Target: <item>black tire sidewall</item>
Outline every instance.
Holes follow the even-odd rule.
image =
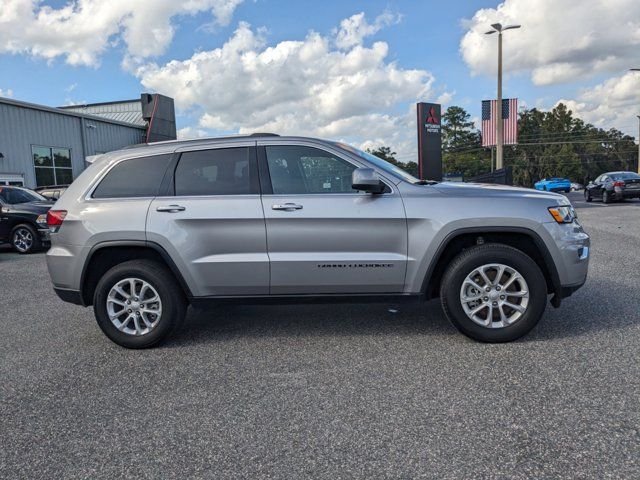
[[[107,271],[99,281],[94,294],[94,312],[98,325],[107,337],[120,346],[127,348],[147,348],[158,344],[167,338],[180,326],[185,315],[186,305],[182,292],[173,278],[171,273],[156,262],[140,260],[141,261],[130,261],[116,266]],[[140,278],[153,286],[159,294],[162,304],[162,315],[159,323],[150,333],[140,336],[133,336],[120,331],[115,327],[109,318],[106,307],[106,299],[111,288],[119,281],[129,277]]]
[[[12,229],[10,238],[11,240],[11,247],[17,252],[21,254],[29,254],[39,250],[41,247],[41,242],[37,230],[28,224],[21,224],[16,226]],[[25,251],[21,251],[17,249],[14,245],[14,238],[16,231],[23,228],[29,230],[33,238],[33,240],[31,248]]]
[[[586,189],[584,194],[585,198],[586,203],[587,202],[591,202],[592,200],[592,198],[590,192],[587,190]]]
[[[547,288],[544,276],[535,262],[523,252],[511,247],[500,245],[482,245],[470,249],[462,253],[451,263],[442,280],[441,299],[445,313],[454,326],[464,334],[473,339],[485,342],[506,342],[515,340],[526,334],[536,326],[545,310],[547,298]],[[494,329],[482,327],[471,320],[464,311],[460,301],[460,291],[462,283],[468,274],[476,268],[489,263],[502,263],[515,269],[524,277],[530,292],[529,305],[525,314],[512,325],[506,327]]]

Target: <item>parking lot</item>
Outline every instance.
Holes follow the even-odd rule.
[[[212,312],[191,311],[182,331],[161,348],[129,352],[110,343],[97,327],[91,310],[63,303],[53,294],[42,253],[25,257],[0,248],[0,356],[0,478],[178,478],[186,476],[216,478],[560,478],[640,478],[640,200],[620,204],[584,203],[580,194],[570,194],[580,218],[592,238],[592,258],[588,283],[557,310],[549,305],[541,324],[524,339],[510,344],[494,345],[475,343],[462,336],[446,321],[437,300],[423,305],[352,305],[228,306]]]

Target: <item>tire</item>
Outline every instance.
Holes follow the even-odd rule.
[[[123,347],[133,349],[149,348],[157,345],[169,338],[182,324],[186,314],[187,302],[182,290],[172,273],[160,263],[148,260],[131,260],[115,266],[106,272],[98,282],[94,295],[94,311],[98,325],[106,336],[115,343]],[[143,293],[140,298],[132,295],[128,298],[137,300],[130,305],[117,305],[110,300],[111,309],[115,309],[115,314],[123,313],[119,316],[120,329],[110,319],[108,299],[112,298],[121,303],[126,297],[119,294],[109,297],[110,291],[121,282],[125,285],[119,289],[130,295],[131,290],[126,286],[132,278],[137,280],[134,292]],[[143,310],[145,297],[149,302],[146,307],[155,311],[160,310],[160,315],[155,315]],[[127,312],[140,311],[137,321]],[[127,332],[127,330],[138,331],[139,324],[142,328],[137,335]],[[159,298],[160,302],[150,302],[155,293]],[[153,325],[150,329],[146,327],[142,317]],[[151,287],[142,292],[142,286],[145,282]]]
[[[17,252],[23,254],[29,254],[39,250],[42,245],[38,234],[35,228],[27,224],[20,224],[13,228],[11,235],[11,247]]]
[[[593,199],[589,190],[585,189],[584,192],[585,201],[589,203],[590,201],[591,203]]]
[[[522,251],[503,244],[486,244],[469,248],[458,255],[448,266],[441,283],[440,298],[445,315],[460,332],[471,338],[482,342],[499,343],[513,341],[523,336],[536,326],[545,310],[547,298],[547,285],[543,274],[537,264]],[[519,273],[525,284],[517,280],[506,288],[513,289],[517,284],[520,292],[528,291],[527,305],[524,305],[524,298],[519,299],[500,294],[496,285],[488,295],[496,295],[496,303],[501,303],[495,310],[498,318],[501,311],[507,315],[518,317],[510,323],[506,322],[489,320],[490,327],[481,325],[468,316],[463,306],[462,291],[466,279],[478,268],[498,264]],[[525,309],[518,313],[500,301],[503,296],[507,297],[506,302],[521,302],[518,306]],[[501,278],[507,278],[502,283],[507,284],[512,273],[506,270]],[[492,311],[488,306],[482,310],[488,319]],[[478,302],[491,297],[484,297],[486,291],[480,291],[483,296]]]
[[[602,199],[603,203],[607,204],[611,203],[613,199],[612,198],[611,194],[606,190],[603,192],[603,196]]]

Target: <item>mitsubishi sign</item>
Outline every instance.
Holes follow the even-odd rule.
[[[441,105],[437,104],[421,102],[417,104],[418,142],[418,155],[419,175],[421,179],[426,179],[442,181],[442,152],[441,129]]]

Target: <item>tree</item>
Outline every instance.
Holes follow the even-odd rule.
[[[419,173],[418,170],[418,164],[415,162],[408,162],[406,163],[400,162],[395,158],[396,152],[391,150],[391,148],[387,146],[381,146],[375,149],[366,149],[367,152],[380,158],[404,170],[412,175],[417,177]]]

